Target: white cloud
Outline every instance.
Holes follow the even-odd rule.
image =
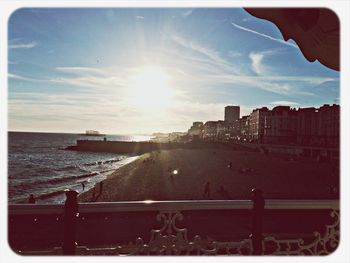
[[[56,70],[67,73],[78,74],[76,75],[85,74],[94,74],[103,75],[107,75],[108,73],[105,69],[86,67],[56,67]]]
[[[194,9],[189,9],[191,10],[187,10],[181,13],[181,14],[183,17],[187,17],[191,15],[193,13]]]
[[[268,70],[269,68],[270,67],[262,63],[263,59],[267,56],[269,56],[277,54],[279,51],[279,49],[273,49],[271,50],[267,50],[263,51],[255,52],[254,51],[249,53],[249,57],[251,61],[251,68],[256,74],[265,76],[271,73],[273,71]]]
[[[172,34],[171,39],[177,43],[177,44],[203,55],[203,57],[195,56],[190,56],[183,52],[175,52],[168,54],[175,58],[176,66],[181,68],[187,75],[186,81],[191,87],[210,86],[214,86],[222,84],[232,84],[233,91],[237,87],[244,87],[264,90],[273,93],[290,97],[297,96],[314,96],[313,90],[307,91],[301,87],[304,83],[310,87],[315,84],[319,84],[328,81],[338,79],[336,78],[305,76],[281,76],[271,75],[272,69],[262,63],[265,57],[276,54],[280,49],[267,50],[259,52],[252,52],[250,55],[251,59],[250,68],[259,75],[251,75],[251,69],[244,72],[245,68],[239,63],[234,64],[226,61],[220,53],[215,50],[201,46],[197,43],[193,43],[183,38]],[[231,51],[233,56],[240,56],[240,54]],[[167,54],[165,51],[163,54]]]
[[[242,22],[247,22],[253,20],[251,17],[247,17],[247,18],[242,19]]]
[[[297,87],[293,81],[293,77],[289,78],[290,77],[279,76],[275,77],[267,76],[237,76],[225,74],[217,75],[207,76],[206,81],[218,84],[221,83],[232,84],[232,90],[236,87],[243,87],[255,89],[259,89],[267,91],[273,93],[290,97],[291,96],[301,95],[314,96],[314,93],[307,91],[302,91]],[[299,81],[307,83],[312,83],[306,78],[300,77]]]
[[[253,30],[248,28],[244,27],[232,22],[231,24],[235,27],[241,30],[252,33],[259,36],[263,37],[282,44],[285,45],[290,46],[294,48],[298,48],[298,46],[296,44],[285,41],[282,39],[275,38],[270,36]]]
[[[262,74],[264,70],[263,68],[262,61],[264,57],[265,56],[261,53],[250,52],[249,57],[251,59],[252,65],[251,63],[252,69],[253,71],[260,75]]]
[[[235,76],[222,74],[220,77],[221,77],[223,82],[240,81],[248,81],[255,82],[263,81],[274,82],[303,82],[317,85],[325,82],[332,81],[339,81],[339,78],[324,77],[302,76],[282,76],[284,75],[276,76],[270,76],[266,75],[262,76],[246,76],[248,75]]]
[[[34,93],[12,93],[8,103],[9,113],[9,124],[11,130],[21,129],[25,128],[34,130],[71,131],[81,132],[92,127],[98,127],[101,132],[117,133],[138,132],[152,132],[157,130],[166,131],[170,131],[174,129],[174,124],[177,119],[168,119],[170,113],[162,111],[151,114],[140,108],[136,108],[128,103],[126,99],[119,93],[109,93],[106,97],[106,94],[100,93],[93,94],[83,93],[76,94],[72,93],[66,94],[46,94]],[[181,121],[175,124],[180,129]],[[181,128],[187,128],[187,125]]]
[[[33,78],[24,77],[16,74],[8,73],[8,78],[11,79],[17,80],[30,81],[44,81],[46,80],[42,80]]]
[[[115,77],[111,76],[107,78],[91,76],[81,76],[83,77],[69,78],[55,78],[50,80],[51,82],[82,87],[86,87],[95,88],[91,91],[97,90],[96,89],[100,90],[107,89],[115,89],[123,87],[122,82],[118,77]]]
[[[9,73],[8,74],[8,78],[13,79],[17,79],[22,80],[25,78],[18,75]]]
[[[292,106],[296,106],[300,105],[299,103],[290,101],[274,101],[269,103],[271,104],[269,105],[281,105]]]
[[[176,35],[172,35],[171,38],[178,44],[186,48],[192,49],[192,50],[197,52],[213,60],[214,61],[222,63],[222,62],[226,62],[225,60],[220,57],[220,53],[216,51],[209,48],[207,48],[193,42],[190,42],[185,39],[181,37]]]
[[[101,93],[95,94],[79,93],[60,94],[26,93],[12,92],[9,101],[9,120],[10,130],[20,130],[24,127],[29,130],[56,131],[70,131],[81,132],[92,127],[97,127],[101,132],[122,134],[125,133],[149,133],[157,131],[171,132],[172,131],[186,131],[194,121],[222,120],[224,116],[224,107],[230,103],[205,103],[195,102],[188,100],[178,100],[174,101],[164,110],[155,112],[151,112],[130,105],[124,97],[117,93],[111,93],[107,96]],[[241,105],[241,110],[242,114],[248,114],[252,109]]]
[[[228,63],[218,51],[201,46],[197,43],[194,44],[179,37],[177,41],[183,43],[181,45],[202,55],[192,57],[181,50],[175,50],[160,52],[160,64],[167,72],[171,72],[171,77],[175,80],[174,88],[176,92],[172,101],[164,110],[151,112],[130,104],[128,93],[128,79],[139,67],[126,67],[122,68],[112,67],[106,68],[78,67],[56,67],[56,78],[45,81],[86,88],[71,91],[62,95],[54,94],[36,94],[21,96],[11,92],[9,101],[10,129],[18,129],[25,127],[36,129],[58,131],[73,131],[80,132],[95,126],[102,132],[113,133],[167,131],[184,131],[188,129],[192,122],[197,120],[202,121],[223,119],[223,107],[230,104],[221,93],[220,84],[226,84],[233,89],[227,92],[231,98],[237,87],[252,89],[252,93],[258,89],[281,95],[281,101],[272,102],[271,105],[294,105],[296,96],[314,96],[309,90],[299,89],[295,82],[315,83],[333,80],[332,78],[312,77],[251,75],[234,73],[230,68],[241,66]],[[212,96],[216,98],[220,92],[220,103],[202,102],[198,95],[208,98]],[[27,80],[32,80],[15,74],[9,74],[9,78]],[[241,105],[242,115],[250,113],[251,109]],[[261,60],[255,58],[257,67],[261,66]],[[262,51],[262,57],[271,51]],[[208,87],[212,88],[208,93]]]
[[[102,68],[98,69],[81,67],[60,67],[56,70],[66,73],[72,73],[73,75],[60,80],[62,83],[92,88],[78,93],[53,94],[27,93],[29,94],[11,93],[9,101],[9,111],[10,129],[20,129],[24,127],[35,130],[56,131],[72,131],[81,132],[92,127],[99,127],[100,132],[113,133],[126,133],[130,132],[141,133],[159,131],[186,131],[193,121],[223,120],[223,108],[231,102],[210,103],[197,101],[194,95],[180,97],[176,96],[164,110],[156,112],[146,111],[129,103],[127,93],[123,93],[123,88],[117,79],[129,74],[112,68]],[[221,83],[232,83],[232,90],[236,87],[258,88],[271,92],[288,96],[298,93],[291,85],[283,83],[273,83],[273,77],[248,76],[238,76],[219,74],[205,76],[201,76],[203,83],[197,83],[187,91],[192,92],[202,85],[214,86]],[[199,76],[192,76],[186,72],[178,72],[177,79],[184,75],[184,86],[188,87],[188,79]],[[271,102],[271,105],[297,105],[296,102],[285,100]],[[250,113],[251,108],[241,105],[242,115]],[[128,68],[128,72],[135,70]],[[170,71],[170,67],[165,69]],[[118,123],[117,129],[115,123]]]
[[[190,85],[201,86],[214,86],[222,84],[232,84],[232,90],[236,87],[245,87],[255,89],[259,89],[273,93],[289,97],[302,96],[316,96],[312,89],[305,91],[305,84],[309,87],[331,80],[337,80],[337,78],[306,76],[284,76],[272,75],[273,69],[263,63],[265,57],[276,54],[281,49],[276,49],[250,53],[250,70],[238,63],[234,64],[225,60],[221,54],[215,50],[202,46],[197,43],[193,43],[176,35],[171,36],[173,41],[180,45],[203,55],[203,57],[192,57],[179,52],[176,54],[176,62],[183,61],[183,69],[191,68],[195,74],[189,74],[188,78],[188,82],[192,81]],[[252,69],[258,76],[250,75]],[[240,54],[231,53],[234,56],[239,56]]]
[[[90,91],[104,90],[108,90],[123,89],[127,84],[127,80],[123,76],[127,70],[123,70],[115,68],[102,68],[80,67],[57,67],[56,70],[74,75],[74,76],[65,77],[61,76],[62,77],[53,78],[49,80],[51,82],[76,86],[94,88]]]
[[[33,42],[35,41],[28,43],[17,43],[9,44],[8,47],[10,49],[29,49],[33,48],[37,46],[37,42]]]
[[[241,56],[242,54],[236,51],[231,51],[231,49],[228,53],[228,56],[232,58],[236,58]]]
[[[136,19],[142,20],[146,17],[143,16],[135,16]]]
[[[197,65],[201,67],[205,64],[209,64],[208,63],[214,66],[216,71],[224,71],[229,72],[235,75],[237,75],[241,74],[240,67],[234,65],[223,58],[219,52],[213,49],[206,47],[203,46],[197,43],[189,41],[177,35],[173,35],[172,34],[171,39],[179,45],[189,49],[198,53],[208,59],[207,63],[202,63],[202,65]],[[198,61],[199,59],[197,58],[193,58]]]

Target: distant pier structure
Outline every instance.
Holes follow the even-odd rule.
[[[105,136],[105,134],[101,134],[99,131],[93,130],[86,130],[84,134],[80,134],[82,135],[89,136]]]

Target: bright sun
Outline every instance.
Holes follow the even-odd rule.
[[[172,89],[170,85],[170,77],[168,73],[163,69],[159,67],[150,66],[140,68],[131,78],[130,81],[130,93],[132,102],[140,107],[152,109],[157,109],[164,108],[170,101],[172,94]]]

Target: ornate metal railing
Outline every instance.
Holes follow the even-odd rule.
[[[129,202],[99,203],[84,203],[76,204],[74,200],[70,203],[67,199],[66,205],[41,205],[21,204],[9,206],[9,236],[10,244],[15,251],[22,254],[68,254],[91,255],[219,255],[249,255],[253,254],[270,255],[324,255],[332,253],[336,248],[339,242],[339,202],[335,200],[265,200],[263,210],[257,209],[257,201],[243,200],[177,201],[151,201]],[[93,225],[97,228],[109,221],[113,221],[123,213],[136,213],[151,213],[149,217],[155,216],[158,225],[149,229],[149,237],[137,236],[125,243],[117,242],[113,244],[85,245],[76,246],[77,236],[77,224],[82,224],[97,217],[102,217],[103,221]],[[252,216],[250,231],[251,235],[237,240],[232,235],[230,240],[216,240],[201,233],[193,233],[189,227],[180,226],[183,221],[188,222],[196,216],[188,213],[215,213],[219,215],[222,211],[236,213],[240,211],[245,211],[247,219]],[[259,222],[263,223],[265,214],[273,213],[277,215],[281,213],[287,214],[296,211],[300,213],[325,211],[331,220],[324,224],[323,228],[311,235],[303,233],[295,233],[298,237],[287,236],[283,237],[275,233],[268,233],[259,228]],[[23,238],[15,227],[16,223],[22,223],[23,217],[35,224],[42,224],[55,229],[54,220],[57,224],[56,228],[63,234],[62,245],[52,247],[48,249],[25,249],[21,246],[16,246],[16,238]],[[53,217],[50,224],[45,217]],[[91,231],[91,227],[85,227],[84,231]],[[133,217],[128,215],[127,219]]]

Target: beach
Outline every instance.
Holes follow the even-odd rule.
[[[266,155],[259,152],[250,151],[215,149],[175,149],[155,151],[141,155],[138,159],[116,170],[103,181],[101,190],[101,184],[96,184],[94,188],[77,196],[80,202],[100,202],[123,201],[154,200],[193,200],[216,199],[251,199],[251,189],[256,187],[262,189],[266,199],[338,199],[339,175],[335,168],[338,164],[334,161],[330,162],[319,162],[309,158],[293,157],[285,155]]]

